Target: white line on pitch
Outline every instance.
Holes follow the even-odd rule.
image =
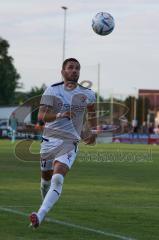
[[[113,237],[117,239],[124,240],[138,240],[136,239],[132,238],[116,234],[115,234],[108,232],[99,230],[87,227],[86,227],[79,225],[70,223],[63,221],[55,220],[57,219],[46,218],[45,221],[47,222],[54,223],[70,227],[83,230],[96,233],[96,234],[100,234],[101,235]],[[29,217],[28,216],[28,214],[17,210],[6,208],[0,207],[0,210],[3,211],[16,214],[23,216]]]

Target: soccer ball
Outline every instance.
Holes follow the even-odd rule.
[[[114,19],[111,15],[112,14],[110,14],[106,12],[100,12],[98,13],[93,17],[92,22],[92,27],[95,33],[96,33],[103,36],[110,34],[113,30],[115,26]]]

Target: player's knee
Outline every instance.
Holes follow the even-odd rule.
[[[52,176],[51,183],[51,188],[56,191],[58,191],[56,192],[60,195],[62,191],[63,181],[64,183],[64,178],[62,174],[55,174]]]
[[[41,173],[41,177],[46,181],[47,181],[51,180],[53,172],[53,170],[49,170],[47,171],[42,171]]]
[[[54,174],[52,177],[51,181],[54,185],[59,186],[59,185],[63,185],[64,177],[60,174]]]

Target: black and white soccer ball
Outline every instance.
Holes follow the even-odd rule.
[[[98,13],[93,17],[92,22],[92,27],[95,33],[96,33],[103,36],[110,34],[114,29],[115,25],[114,19],[112,15],[106,12],[100,12]]]

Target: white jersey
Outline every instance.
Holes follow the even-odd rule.
[[[70,120],[67,118],[61,118],[57,119],[54,121],[50,122],[46,122],[43,134],[44,137],[52,137],[65,139],[69,139],[74,141],[78,141],[80,140],[80,136],[83,125],[84,116],[87,108],[87,105],[95,103],[96,99],[95,94],[92,90],[79,85],[74,89],[73,90],[69,90],[65,88],[64,82],[59,82],[61,83],[54,84],[46,89],[43,95],[42,96],[40,104],[43,105],[51,106],[53,109],[54,113],[70,111],[74,112],[76,116],[74,117]]]

